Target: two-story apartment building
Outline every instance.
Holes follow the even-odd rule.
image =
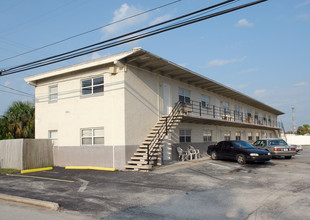
[[[175,151],[175,146],[184,146],[189,143],[203,150],[211,143],[227,139],[239,139],[253,141],[261,137],[279,137],[279,130],[277,118],[282,112],[219,83],[139,48],[133,50],[27,77],[24,80],[35,87],[35,107],[36,111],[35,128],[35,138],[51,138],[54,143],[54,163],[58,166],[66,166],[70,165],[81,166],[102,166],[123,169],[126,164],[128,169],[149,168],[154,161],[150,163],[149,157],[153,143],[159,147],[163,146],[163,160],[172,160]],[[172,114],[177,117],[171,122]],[[136,164],[132,161],[141,161]]]

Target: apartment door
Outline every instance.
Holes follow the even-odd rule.
[[[162,87],[163,89],[163,114],[167,115],[168,114],[170,113],[171,109],[171,101],[170,86],[169,84],[163,83]]]

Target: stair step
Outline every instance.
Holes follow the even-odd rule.
[[[133,170],[137,171],[142,170],[150,170],[154,167],[151,165],[125,165],[125,169]]]
[[[151,129],[153,130],[149,133],[151,133],[155,131],[157,131],[154,133],[158,133],[156,132],[158,131],[160,127],[155,127]],[[170,127],[170,129],[174,129],[177,127],[174,125]]]
[[[146,156],[147,155],[146,152],[136,152],[135,151],[134,156]],[[143,150],[144,150],[144,149],[143,148]]]
[[[152,134],[148,134],[147,137],[155,137],[156,135],[156,133]]]
[[[143,157],[139,157],[133,156],[132,158],[131,156],[131,161],[139,161],[137,160],[143,161],[147,161],[147,156]],[[157,155],[155,158],[155,155],[153,155],[150,157],[150,161],[155,160],[157,160]]]
[[[165,127],[166,125],[165,123],[157,123],[155,126],[155,128]],[[177,125],[180,123],[178,122],[170,122],[166,124],[168,125],[167,126],[172,126]]]
[[[152,170],[153,166],[157,165],[161,165],[162,149],[163,144],[161,143],[156,144],[155,142],[159,141],[160,142],[162,138],[166,135],[165,132],[166,125],[169,129],[169,131],[174,130],[183,119],[183,115],[177,113],[174,115],[162,115],[159,120],[151,130],[146,137],[134,154],[130,161],[128,161],[128,165],[124,166],[125,170],[132,171],[143,171],[147,172]],[[148,156],[147,155],[148,149],[151,153],[151,157],[149,161],[149,165],[147,164],[147,160]],[[160,136],[161,139],[157,140]]]
[[[147,149],[148,145],[149,144],[145,144],[143,145],[142,145],[138,148],[143,149]],[[150,144],[150,149],[152,149],[154,147],[159,148],[157,147],[161,147],[159,146],[163,144],[157,144],[156,147],[153,143],[151,146]]]
[[[139,157],[145,157],[146,159],[147,155],[147,152],[138,152],[134,153],[134,156]],[[153,153],[152,155],[157,156],[161,155],[160,154],[158,151],[157,153]],[[144,150],[143,148],[142,150]]]
[[[128,161],[128,165],[138,165],[136,166],[143,165],[147,165],[147,161]],[[155,162],[156,161],[151,161],[150,160],[149,165],[153,165]]]
[[[175,119],[171,119],[167,120],[167,123],[177,123],[181,122],[181,118],[173,118]],[[156,123],[159,124],[165,124],[166,123],[166,119],[161,119]]]

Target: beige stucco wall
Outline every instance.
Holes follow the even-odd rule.
[[[264,137],[264,133],[266,133],[267,137],[273,136],[271,137],[277,137],[278,134],[274,131],[270,130],[257,129],[247,128],[232,127],[226,126],[220,126],[204,124],[182,123],[173,131],[172,136],[173,143],[179,143],[179,130],[182,129],[191,129],[191,141],[196,143],[200,143],[203,142],[203,132],[205,129],[210,130],[212,130],[212,141],[216,142],[224,140],[224,132],[226,131],[230,131],[230,140],[234,140],[236,135],[236,131],[241,133],[241,140],[248,140],[248,133],[252,134],[253,141],[254,141],[257,134],[260,138]]]
[[[255,112],[259,112],[259,118],[266,114],[266,117],[270,116],[273,120],[277,120],[276,115],[267,112],[237,101],[219,95],[181,82],[180,81],[165,77],[158,74],[142,70],[136,67],[128,67],[125,76],[126,85],[125,86],[125,108],[126,144],[137,144],[141,143],[148,133],[158,120],[159,116],[163,114],[163,85],[166,84],[170,86],[170,106],[173,107],[178,100],[179,92],[179,88],[190,90],[191,101],[192,100],[199,102],[201,101],[202,95],[209,96],[211,105],[219,105],[224,101],[228,102],[230,109],[234,110],[234,105],[240,105],[240,111],[245,111],[250,108],[253,116]],[[279,134],[275,131],[269,130],[255,129],[231,127],[196,124],[185,124],[183,123],[178,126],[171,137],[173,143],[179,143],[179,129],[192,129],[192,142],[203,142],[203,129],[209,129],[213,131],[212,138],[215,141],[219,141],[224,139],[224,131],[230,131],[231,135],[231,139],[235,139],[235,132],[241,132],[241,140],[248,140],[248,133],[252,134],[254,140],[257,135],[261,137],[275,137]]]
[[[248,105],[190,85],[167,77],[131,66],[126,66],[122,68],[117,67],[115,75],[111,64],[82,71],[78,70],[71,73],[38,82],[36,89],[36,118],[35,122],[36,128],[36,138],[48,138],[48,130],[58,130],[58,147],[54,148],[55,165],[59,166],[78,165],[89,165],[115,167],[119,169],[125,165],[134,151],[141,143],[163,113],[164,99],[163,89],[164,85],[169,85],[170,109],[178,102],[179,88],[190,90],[190,99],[200,103],[202,95],[209,96],[211,105],[220,105],[224,101],[229,102],[229,106],[233,111],[235,103],[240,106],[240,111],[246,112],[249,107],[252,111],[252,116],[257,110],[260,118],[264,114],[271,116],[272,120],[276,120],[276,116]],[[202,143],[203,139],[203,129],[211,129],[213,133],[212,140],[218,141],[223,139],[223,132],[227,130],[231,131],[231,139],[234,139],[236,131],[241,131],[242,139],[246,140],[248,132],[253,132],[253,140],[258,132],[262,137],[263,131],[270,135],[270,131],[264,131],[256,129],[249,129],[208,125],[188,124],[181,124],[170,136],[172,143],[179,143],[179,129],[192,129],[192,142]],[[81,146],[81,128],[95,128],[104,127],[105,144],[98,146]],[[87,97],[81,96],[81,80],[104,75],[104,93]],[[49,88],[53,85],[58,85],[58,101],[49,103],[48,98]]]
[[[46,81],[40,82],[36,88],[36,119],[35,123],[36,127],[36,138],[48,138],[48,130],[58,130],[58,146],[81,146],[81,128],[88,128],[104,127],[105,137],[105,145],[125,145],[124,110],[124,72],[120,71],[116,74],[111,74],[109,66],[81,72],[74,72],[72,74]],[[93,77],[101,76],[104,75],[104,94],[85,97],[80,95],[81,85],[81,80]],[[48,98],[48,94],[49,86],[58,84],[58,102],[49,103]]]
[[[143,140],[151,129],[157,122],[159,118],[159,79],[157,75],[145,72],[139,69],[135,68],[128,67],[125,76],[125,121],[126,141],[126,145],[139,145]]]

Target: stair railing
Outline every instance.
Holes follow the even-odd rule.
[[[164,138],[168,133],[172,126],[174,125],[175,121],[180,119],[181,114],[180,114],[184,109],[184,103],[179,101],[176,104],[170,113],[165,120],[165,121],[159,128],[157,132],[150,142],[147,146],[147,164],[149,165],[151,158],[153,158],[155,153],[156,153],[157,148],[161,145]],[[157,155],[156,155],[157,157],[159,156]]]

